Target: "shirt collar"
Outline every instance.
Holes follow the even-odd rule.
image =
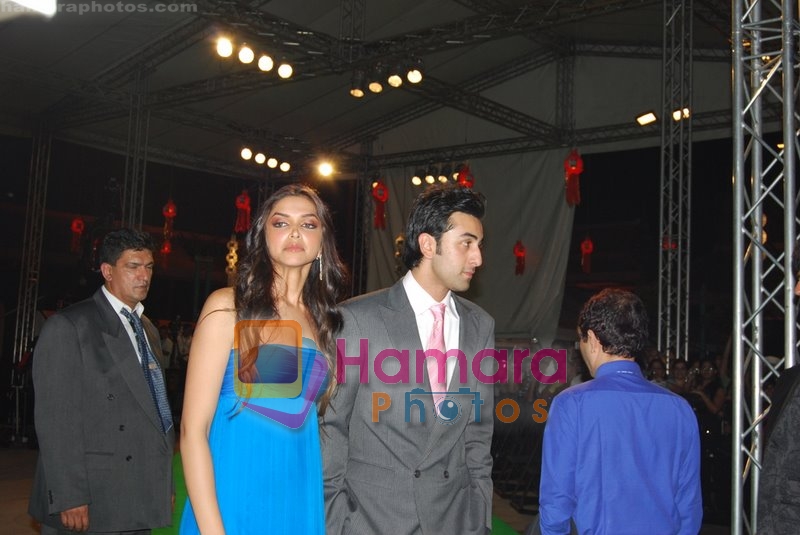
[[[596,371],[595,378],[598,378],[606,375],[619,374],[637,375],[643,377],[640,366],[632,359],[630,360],[621,360],[608,362],[600,366]]]
[[[435,301],[430,295],[418,282],[414,277],[412,271],[408,271],[402,280],[403,285],[412,308],[416,317],[427,312],[431,307],[439,302]],[[445,304],[447,309],[453,316],[458,317],[452,297],[452,292],[448,291],[441,303]]]
[[[121,310],[125,309],[131,312],[135,313],[141,318],[143,313],[144,307],[142,303],[140,302],[132,309],[120,300],[115,296],[103,285],[101,288],[104,294],[114,310],[119,314],[121,314]]]

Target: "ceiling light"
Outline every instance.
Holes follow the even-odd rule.
[[[243,63],[248,64],[254,60],[255,56],[253,50],[246,45],[243,45],[240,49],[238,55],[239,60]]]
[[[276,168],[278,166],[278,162],[276,158],[272,157],[267,160],[267,166],[272,169]]]
[[[267,72],[273,70],[274,63],[271,57],[267,55],[262,55],[258,61],[258,68],[262,71]]]
[[[657,118],[654,112],[650,111],[645,113],[641,115],[636,118],[636,122],[641,126],[645,126],[655,122]]]
[[[287,63],[282,63],[278,68],[278,74],[280,78],[286,79],[290,78],[293,74],[293,70],[292,66]]]
[[[422,181],[422,179],[418,176],[416,175],[411,178],[412,185],[418,186],[421,185]]]
[[[246,160],[250,160],[251,159],[253,154],[252,153],[251,149],[250,149],[246,147],[241,150],[241,155],[242,159]]]
[[[257,164],[263,164],[266,160],[266,156],[262,153],[257,153],[254,159]]]
[[[435,173],[437,172],[432,168],[434,167],[429,167],[429,168],[425,175],[425,182],[429,184],[433,184],[435,182],[436,178]]]
[[[220,37],[217,41],[216,49],[219,56],[226,58],[231,56],[233,52],[233,46],[232,42],[228,39],[224,37]]]
[[[289,163],[287,162],[282,162],[279,167],[281,171],[286,172],[288,172],[289,171],[291,167]]]
[[[406,75],[407,80],[412,84],[416,84],[422,81],[423,76],[421,71],[422,63],[420,59],[416,59],[410,65]]]
[[[369,83],[368,87],[370,91],[377,94],[378,93],[382,92],[383,88],[381,82],[377,80],[374,80]]]

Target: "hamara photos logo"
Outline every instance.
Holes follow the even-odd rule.
[[[303,425],[320,393],[326,387],[329,368],[326,360],[311,340],[302,337],[302,329],[298,322],[290,320],[243,320],[236,323],[234,335],[234,390],[245,408],[290,428],[297,429]],[[541,349],[531,356],[529,349],[514,349],[509,362],[509,350],[483,349],[467,365],[467,356],[459,349],[445,351],[431,350],[415,350],[415,386],[410,386],[403,399],[405,422],[411,422],[414,412],[420,422],[425,422],[428,411],[442,424],[453,424],[468,409],[476,422],[480,422],[483,400],[479,392],[464,388],[451,391],[436,392],[424,389],[428,384],[424,372],[426,359],[436,359],[438,374],[446,374],[448,357],[457,360],[460,384],[466,383],[468,372],[483,384],[509,383],[509,372],[513,382],[519,384],[523,381],[523,361],[530,356],[529,373],[542,384],[566,383],[567,350]],[[369,339],[360,339],[358,355],[346,355],[345,340],[337,339],[337,381],[344,384],[347,367],[357,367],[359,383],[367,383],[373,377],[384,384],[412,384],[410,373],[411,352],[406,349],[387,348],[378,352],[369,370]],[[511,423],[518,418],[521,410],[516,400],[506,398],[496,402],[495,413],[500,422]],[[387,393],[377,391],[372,394],[372,422],[379,423],[381,413],[391,409],[392,399]],[[547,402],[543,398],[533,401],[533,419],[540,423],[547,419]],[[391,375],[385,373],[383,365],[389,359],[395,359],[400,364],[399,371]],[[541,371],[541,363],[548,358],[555,360],[555,371],[547,375]],[[486,366],[495,370],[490,373],[483,372]]]

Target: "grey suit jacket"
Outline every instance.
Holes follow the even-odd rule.
[[[416,383],[415,351],[423,349],[414,315],[401,281],[391,287],[343,303],[344,328],[338,340],[345,343],[345,356],[359,356],[361,339],[368,340],[368,383],[359,383],[359,367],[345,366],[346,381],[341,385],[323,421],[322,442],[327,533],[370,534],[474,534],[490,532],[492,494],[490,446],[493,428],[493,385],[478,382],[471,370],[471,362],[478,351],[494,347],[494,320],[478,306],[454,295],[460,321],[459,347],[466,355],[469,368],[464,382],[460,382],[460,366],[456,367],[448,391],[453,393],[464,387],[474,394],[452,396],[461,407],[460,416],[447,425],[434,417],[432,398],[429,393],[409,395],[409,399],[420,399],[425,403],[426,421],[421,423],[418,409],[412,406],[406,423],[406,394],[415,388],[431,391],[426,372],[422,371],[423,384]],[[386,384],[375,378],[374,369],[376,354],[387,348],[409,351],[409,383]],[[387,358],[381,367],[387,375],[396,375],[401,368],[399,359]],[[389,396],[392,405],[380,413],[373,413],[384,393]],[[473,405],[476,391],[480,395],[483,405]]]
[[[39,443],[39,455],[29,508],[30,514],[39,521],[54,527],[61,527],[59,512],[84,504],[89,504],[90,531],[129,531],[165,526],[171,524],[172,466],[174,430],[164,433],[135,349],[119,317],[102,292],[98,290],[93,297],[67,308],[48,319],[43,328],[33,355],[33,378],[35,394],[35,426]],[[142,318],[153,352],[160,352],[157,330],[148,319]]]

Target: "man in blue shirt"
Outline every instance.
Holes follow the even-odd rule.
[[[633,293],[617,289],[605,289],[591,298],[584,306],[578,318],[580,350],[594,380],[566,389],[553,400],[544,434],[540,495],[540,526],[543,535],[569,534],[571,518],[581,535],[698,535],[702,521],[699,438],[697,420],[689,405],[683,398],[646,380],[633,356],[641,353],[648,336],[646,312],[642,301]]]

